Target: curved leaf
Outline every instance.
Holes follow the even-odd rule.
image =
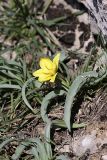
[[[66,92],[62,90],[58,93],[54,93],[56,92],[52,91],[45,96],[42,102],[41,107],[41,116],[44,122],[50,122],[50,121],[47,115],[47,111],[50,100],[51,99],[52,99],[59,95],[60,96],[64,94]]]
[[[50,136],[50,132],[52,125],[51,121],[50,123],[49,121],[46,126],[45,131],[46,143],[45,142],[46,149],[48,156],[49,159],[52,159],[52,150],[50,142],[51,140]]]
[[[37,113],[32,107],[28,101],[26,97],[26,89],[29,83],[33,81],[35,78],[31,78],[25,82],[22,88],[22,98],[25,103],[30,110],[35,114]]]
[[[53,125],[59,127],[63,128],[67,128],[66,124],[65,124],[64,120],[53,120],[52,123]],[[73,129],[82,128],[86,126],[87,124],[86,123],[82,123],[78,124],[77,123],[73,123],[72,126]]]
[[[30,154],[32,154],[36,160],[40,160],[39,153],[37,151],[37,147],[32,147],[30,151]]]
[[[98,73],[95,71],[91,71],[89,72],[83,73],[83,74],[78,76],[74,81],[68,91],[68,95],[67,93],[64,109],[64,120],[68,129],[69,129],[70,132],[71,130],[71,122],[70,124],[71,116],[71,112],[73,105],[73,104],[75,97],[80,89],[81,89],[86,82],[88,83],[94,78],[98,78]]]
[[[14,160],[18,160],[16,159],[20,158],[21,155],[26,147],[29,146],[30,143],[28,142],[23,142],[18,146],[17,147],[14,154],[12,155],[11,159]]]
[[[39,154],[40,159],[43,160],[47,160],[48,159],[47,156],[48,158],[45,148],[45,144],[40,141],[40,139],[36,139],[37,146],[37,150]]]
[[[16,138],[12,137],[10,138],[9,138],[4,141],[0,144],[0,150],[1,152],[2,148],[10,142],[14,141],[14,139]]]
[[[11,89],[16,89],[21,90],[21,87],[18,85],[5,84],[0,84],[0,88]]]

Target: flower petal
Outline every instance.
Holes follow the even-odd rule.
[[[43,73],[48,74],[52,73],[50,72],[52,71],[46,68],[41,69],[43,70]]]
[[[51,76],[50,82],[54,82],[56,77],[57,73],[53,76]]]
[[[42,82],[49,81],[51,78],[51,76],[47,74],[41,74],[38,79],[38,81]]]
[[[58,68],[58,67],[60,56],[60,52],[58,52],[55,57],[54,56],[53,62],[56,66],[57,70]]]
[[[38,71],[33,72],[33,76],[38,77],[38,80],[41,82],[49,81],[50,79],[50,82],[54,82],[57,74],[56,72],[57,72],[59,62],[60,54],[61,53],[57,53],[57,54],[54,58],[52,62],[49,58],[41,58],[40,61],[40,65],[41,69],[37,70]]]
[[[49,69],[49,70],[53,68],[53,62],[48,58],[41,58],[40,61],[40,67],[43,69]]]
[[[39,77],[40,74],[43,74],[43,69],[40,69],[38,70],[34,72],[33,73],[34,78],[35,77]]]
[[[46,73],[45,74],[43,69],[40,69],[38,70],[34,72],[33,71],[33,76],[38,77],[40,77],[37,79],[41,82],[44,82],[50,80],[51,79],[51,75]]]

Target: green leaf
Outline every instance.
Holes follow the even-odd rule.
[[[9,70],[8,72],[4,71],[0,71],[2,75],[3,74],[4,75],[8,78],[9,77],[13,79],[15,79],[21,82],[22,82],[22,79],[18,76],[17,76],[11,72]]]
[[[0,88],[9,89],[16,89],[21,90],[21,87],[18,85],[5,84],[0,84]]]
[[[56,160],[71,160],[65,155],[61,155],[57,157]]]
[[[52,20],[39,20],[37,24],[42,24],[48,27],[50,27],[66,19],[68,17],[64,16],[61,16],[63,17],[59,17]]]
[[[19,72],[19,71],[13,68],[6,66],[0,66],[0,70],[5,70],[10,71],[8,70],[13,71],[14,71],[17,72],[15,71]]]
[[[27,70],[25,61],[21,62],[23,63],[23,70],[24,78],[26,81],[27,74]]]
[[[43,142],[39,140],[41,139],[37,138],[31,138],[30,137],[29,142],[31,142],[33,146],[30,151],[30,155],[31,153],[35,158],[37,160],[49,160],[50,159],[51,160],[52,159],[52,155],[51,157],[52,152],[51,155],[49,151],[51,150],[47,151],[48,147],[47,149],[46,144],[49,142]],[[50,136],[50,133],[49,134]]]
[[[3,148],[4,147],[8,144],[8,143],[13,141],[14,139],[14,137],[10,137],[12,138],[9,138],[4,141],[0,144],[0,152]]]
[[[13,154],[11,158],[13,159],[11,160],[18,160],[16,159],[20,158],[21,155],[24,150],[27,146],[29,146],[30,143],[28,142],[22,142],[16,149],[14,154]]]
[[[25,103],[30,110],[35,114],[39,111],[35,111],[32,107],[28,101],[26,97],[26,89],[29,83],[30,83],[36,78],[31,78],[25,82],[22,88],[22,98]]]
[[[35,25],[36,29],[38,33],[43,39],[44,41],[50,49],[51,51],[55,51],[54,50],[48,39],[47,40],[45,32],[42,27],[41,29],[39,26]]]
[[[66,92],[62,90],[60,91],[58,92],[60,93],[54,93],[56,92],[52,91],[46,95],[43,99],[41,106],[41,116],[44,122],[50,122],[50,121],[47,115],[47,111],[50,100],[58,96],[60,96],[64,94]]]
[[[48,160],[48,156],[45,148],[45,144],[41,142],[39,138],[35,138],[35,140],[33,137],[34,141],[31,141],[35,144],[34,145],[36,144],[37,149],[36,147],[38,154],[39,152],[39,159],[42,160]]]
[[[42,10],[42,15],[45,13],[49,6],[52,2],[54,0],[45,0],[44,7],[43,12]]]
[[[50,133],[52,125],[52,123],[50,122],[48,122],[45,128],[45,132],[46,142],[45,144],[47,153],[49,159],[52,159],[52,150],[50,142],[51,140]]]
[[[66,124],[65,124],[64,120],[53,120],[52,123],[53,125],[59,127],[63,128],[67,128]],[[73,123],[72,126],[73,129],[82,128],[86,126],[88,124],[82,123],[79,124]]]
[[[32,150],[31,148],[30,152],[34,157],[36,160],[40,160],[39,153],[37,151],[37,147],[32,147]]]
[[[64,111],[64,120],[68,129],[69,129],[70,132],[71,130],[71,123],[70,119],[71,121],[71,115],[72,117],[71,113],[72,107],[73,107],[73,103],[75,99],[75,97],[80,90],[85,84],[90,82],[92,80],[90,79],[97,78],[98,78],[98,73],[95,71],[89,71],[91,72],[87,72],[80,75],[76,78],[70,87],[67,94],[65,102]]]

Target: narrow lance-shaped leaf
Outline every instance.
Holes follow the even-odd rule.
[[[72,111],[73,104],[75,97],[80,90],[86,82],[88,83],[90,82],[92,78],[96,78],[98,77],[98,73],[95,71],[91,71],[89,72],[83,73],[83,74],[78,76],[74,81],[68,91],[68,92],[65,103],[64,110],[64,120],[68,129],[69,129],[70,132],[71,130],[71,123],[70,119],[71,121],[71,115],[72,117],[71,113],[71,109]]]
[[[0,152],[2,150],[4,146],[5,146],[9,143],[13,141],[13,140],[16,138],[13,137],[9,138],[3,141],[0,145]]]
[[[44,7],[42,12],[42,16],[44,14],[53,0],[45,0]]]
[[[12,155],[11,159],[14,160],[18,160],[16,159],[20,158],[21,155],[26,147],[29,146],[30,142],[22,142],[16,149],[14,154]]]
[[[45,145],[44,141],[43,143],[39,138],[31,138],[30,137],[29,142],[31,142],[33,146],[32,147],[30,151],[30,155],[31,153],[35,158],[37,160],[49,160]]]
[[[50,100],[54,98],[59,95],[60,96],[64,94],[66,92],[62,90],[58,93],[54,93],[56,92],[52,91],[45,96],[42,102],[41,107],[41,116],[44,122],[49,122],[47,121],[51,122],[50,121],[47,115],[47,111]]]
[[[21,87],[18,85],[6,84],[0,84],[0,88],[11,89],[16,89],[21,90]]]
[[[50,136],[51,138],[50,133],[52,125],[51,121],[47,123],[45,130],[46,143],[44,144],[46,144],[46,148],[49,160],[50,159],[52,159],[52,153],[51,142],[50,144],[51,141]]]
[[[60,120],[56,119],[57,120],[53,120],[52,123],[55,127],[67,128],[66,124],[65,124],[64,120]],[[78,124],[77,123],[73,123],[72,126],[73,129],[82,128],[86,126],[87,124],[86,123],[82,123]]]
[[[57,157],[56,160],[71,160],[65,155],[61,155]]]
[[[32,147],[30,151],[30,154],[32,154],[36,160],[40,160],[39,155],[38,151],[37,153],[37,148],[36,147]]]
[[[42,160],[47,160],[48,158],[46,157],[48,157],[46,152],[45,145],[42,141],[41,142],[39,138],[35,138],[35,141],[34,142],[37,147],[37,151],[39,154],[39,159]]]
[[[25,103],[30,110],[35,114],[37,113],[32,107],[28,101],[26,97],[26,89],[29,83],[30,83],[36,78],[32,78],[30,79],[24,83],[23,87],[22,88],[22,98]]]

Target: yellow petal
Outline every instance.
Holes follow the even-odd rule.
[[[52,73],[50,72],[52,71],[46,68],[41,69],[43,70],[43,73],[48,74]]]
[[[47,74],[41,74],[38,79],[41,83],[42,82],[49,81],[51,78],[51,76]]]
[[[39,77],[40,74],[43,74],[43,71],[44,70],[40,69],[34,72],[33,73],[34,78],[35,77]]]
[[[40,82],[44,82],[50,80],[51,78],[50,74],[44,73],[44,70],[42,69],[40,69],[38,70],[34,72],[33,71],[33,76],[38,77],[40,78],[38,79]]]
[[[57,70],[58,68],[58,67],[60,56],[60,52],[58,52],[55,57],[54,56],[53,62],[56,66]]]
[[[51,77],[50,82],[54,82],[56,77],[57,73],[55,75]]]
[[[43,69],[49,69],[49,70],[53,68],[53,62],[48,58],[41,58],[40,61],[40,67]]]
[[[33,74],[33,76],[37,77],[41,74],[43,73],[44,74],[49,74],[54,73],[52,71],[47,69],[48,68],[43,68],[45,69],[40,69],[35,71]]]

